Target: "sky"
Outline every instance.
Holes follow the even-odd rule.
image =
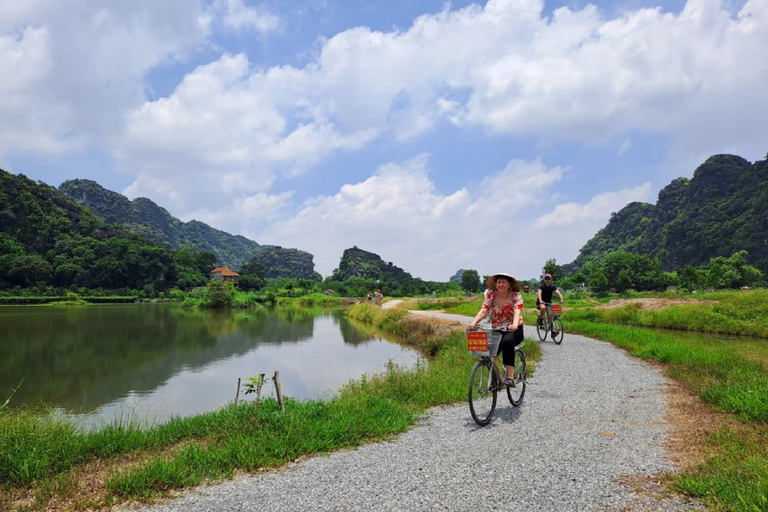
[[[445,282],[460,269],[475,269],[482,275],[505,271],[521,279],[538,278],[547,260],[568,264],[615,213],[632,201],[655,203],[660,190],[678,177],[689,178],[709,156],[729,152],[753,161],[765,159],[768,145],[768,0],[566,0],[410,1],[373,0],[3,0],[0,11],[0,168],[56,187],[68,179],[89,179],[130,198],[147,197],[183,221],[197,220],[263,244],[301,249],[314,255],[315,269],[326,278],[338,267],[343,251],[354,246],[376,254],[420,279]]]

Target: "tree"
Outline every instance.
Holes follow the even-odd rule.
[[[477,271],[472,269],[464,270],[461,277],[461,285],[464,290],[470,293],[475,293],[480,289],[482,285],[480,281],[479,276]]]
[[[695,290],[699,285],[700,280],[699,277],[699,272],[691,265],[686,265],[683,269],[680,275],[679,281],[681,285],[689,290]]]
[[[49,263],[38,254],[22,254],[3,259],[3,266],[5,269],[6,279],[12,284],[28,287],[38,282],[46,282],[53,276],[53,269]]]
[[[230,282],[212,280],[208,286],[205,295],[205,306],[212,308],[227,308],[232,306],[234,302],[234,285]]]
[[[623,292],[632,287],[632,281],[628,272],[627,269],[622,269],[619,273],[616,284],[617,287],[620,292]]]
[[[262,289],[266,284],[266,270],[264,266],[257,262],[255,258],[251,258],[247,263],[243,265],[239,271],[240,275],[239,284],[240,289],[247,291],[257,291]]]
[[[544,275],[549,274],[553,276],[553,280],[557,280],[562,272],[562,267],[556,263],[556,259],[552,258],[547,260],[542,270],[542,280]]]
[[[605,275],[601,270],[596,270],[591,272],[588,279],[588,283],[593,292],[598,293],[602,293],[606,292],[610,288],[608,280]]]
[[[705,271],[706,277],[705,279],[707,286],[714,288],[737,288],[743,286],[750,286],[761,279],[763,275],[761,271],[755,267],[747,263],[748,252],[743,250],[735,253],[727,258],[720,256],[711,259],[708,267]]]

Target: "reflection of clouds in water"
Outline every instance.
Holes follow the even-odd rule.
[[[389,360],[401,366],[413,366],[419,356],[416,352],[376,338],[354,345],[344,342],[339,322],[329,315],[315,317],[313,336],[305,341],[280,344],[259,344],[247,353],[220,359],[194,369],[183,369],[150,392],[138,393],[134,392],[103,406],[93,413],[80,416],[79,421],[89,425],[97,425],[118,420],[130,420],[136,423],[142,418],[141,424],[162,423],[176,416],[182,417],[216,410],[234,401],[238,377],[244,383],[248,377],[264,373],[267,380],[262,391],[262,397],[276,397],[275,386],[271,379],[275,370],[279,371],[284,396],[301,400],[319,398],[326,399],[334,395],[340,386],[363,375],[383,372]],[[241,384],[240,400],[253,400],[255,395],[245,395]]]
[[[287,350],[271,347],[254,351],[262,360],[260,364],[268,364],[267,370],[260,370],[256,373],[265,373],[267,377],[271,377],[276,369],[279,373],[284,395],[299,399],[326,398],[335,394],[340,386],[363,375],[383,372],[389,359],[402,366],[410,366],[414,364],[418,356],[414,351],[405,349],[395,344],[377,339],[370,340],[363,344],[353,345],[346,343],[340,337],[339,325],[329,317],[318,317],[315,322],[313,342],[294,346]],[[265,386],[265,392],[274,391],[274,384],[270,381]]]

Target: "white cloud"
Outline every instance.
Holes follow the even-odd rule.
[[[556,204],[552,210],[527,224],[523,236],[525,240],[536,241],[530,245],[528,257],[532,265],[536,265],[534,274],[526,274],[527,277],[539,277],[541,266],[549,259],[554,258],[560,264],[569,263],[573,261],[584,244],[606,225],[613,213],[617,212],[631,202],[649,202],[651,198],[651,183],[646,183],[642,185],[618,191],[599,194],[593,197],[586,203],[577,203],[573,202]]]
[[[280,29],[282,25],[282,21],[279,16],[271,12],[266,6],[250,7],[245,5],[242,0],[215,0],[206,15],[208,23],[212,23],[216,18],[220,18],[222,24],[226,27],[237,31],[252,30],[262,33],[267,33]]]
[[[111,0],[39,0],[1,3],[0,12],[0,157],[19,153],[54,154],[95,147],[132,181],[124,193],[149,197],[184,219],[197,218],[234,233],[250,233],[257,241],[301,248],[316,254],[320,272],[329,273],[345,248],[355,244],[426,278],[441,279],[467,265],[488,265],[480,272],[494,272],[507,266],[529,272],[544,250],[575,250],[608,219],[606,211],[649,193],[648,184],[602,195],[582,203],[568,202],[535,222],[528,211],[541,212],[557,199],[555,185],[571,170],[567,156],[557,158],[564,166],[548,168],[532,154],[517,159],[514,149],[502,156],[511,161],[503,170],[478,169],[467,187],[442,193],[429,174],[426,157],[381,166],[372,177],[360,177],[376,165],[358,170],[336,194],[307,201],[297,210],[283,179],[314,171],[336,153],[362,153],[377,144],[397,146],[399,154],[419,155],[424,136],[448,125],[459,134],[485,131],[540,148],[616,144],[624,157],[643,145],[633,137],[658,138],[678,177],[715,152],[729,151],[750,158],[763,158],[768,137],[768,31],[768,1],[748,0],[735,16],[721,0],[690,0],[679,14],[644,7],[607,19],[593,4],[580,9],[562,7],[545,17],[543,0],[495,0],[418,17],[409,28],[382,33],[360,26],[317,42],[317,54],[306,67],[281,66],[263,67],[242,47],[226,47],[231,32],[277,36],[289,25],[266,7],[238,0]],[[149,73],[172,63],[181,66],[191,54],[198,58],[157,96]],[[549,244],[531,243],[545,225],[556,240]],[[488,251],[488,244],[498,240],[506,250]],[[439,173],[461,172],[446,166]]]
[[[427,155],[421,156],[400,164],[390,163],[379,168],[374,175],[359,183],[344,185],[336,195],[316,198],[304,204],[296,216],[273,224],[270,231],[260,234],[258,239],[270,244],[301,248],[315,255],[315,264],[320,274],[327,275],[338,266],[343,250],[354,246],[375,253],[417,277],[428,280],[445,281],[461,268],[475,268],[480,271],[491,272],[507,264],[522,242],[521,234],[525,229],[521,210],[540,201],[561,178],[564,170],[559,168],[548,169],[539,161],[512,161],[502,170],[486,178],[469,189],[463,188],[447,195],[438,192],[429,176]]]
[[[590,230],[594,232],[606,224],[612,214],[621,209],[629,203],[639,201],[648,201],[651,194],[651,184],[647,182],[640,186],[615,192],[604,193],[593,197],[589,203],[585,204],[570,203],[558,204],[553,211],[537,218],[534,224],[535,229],[547,230],[561,228],[571,229],[576,225],[584,226],[588,225]]]
[[[0,154],[31,152],[58,153],[84,147],[88,143],[109,145],[112,137],[121,130],[124,112],[140,103],[144,96],[144,76],[151,68],[168,59],[178,58],[203,39],[204,33],[197,20],[198,6],[197,0],[172,0],[161,2],[146,0],[115,0],[109,2],[36,0],[38,1],[4,2],[0,12],[0,66],[5,74],[0,90],[0,111],[3,115],[0,131]]]

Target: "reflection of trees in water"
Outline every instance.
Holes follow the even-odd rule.
[[[368,325],[350,320],[341,323],[340,328],[343,339],[345,343],[355,346],[365,343],[373,339],[378,339],[373,330]]]
[[[0,320],[0,336],[3,340],[3,357],[0,363],[0,389],[10,390],[26,375],[26,379],[10,405],[42,401],[73,410],[88,410],[123,396],[132,391],[151,391],[182,370],[203,367],[214,361],[244,354],[261,344],[278,345],[312,339],[315,317],[330,314],[340,323],[345,341],[355,332],[339,314],[320,310],[186,310],[173,305],[120,305],[77,308],[17,308],[11,312],[4,310]]]

